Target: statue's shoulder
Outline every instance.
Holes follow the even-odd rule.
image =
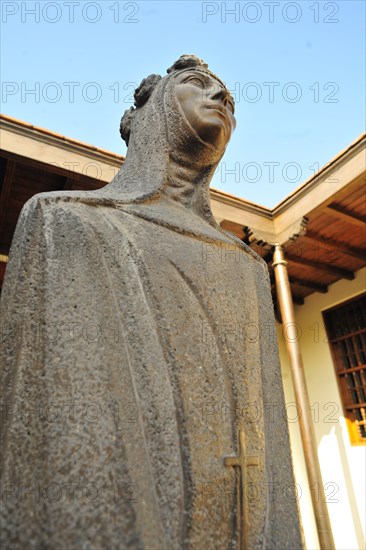
[[[98,215],[98,198],[92,192],[74,191],[56,191],[36,194],[25,203],[18,218],[16,236],[35,231],[58,233],[67,234],[71,233],[75,234],[79,231],[97,223]]]
[[[98,205],[98,197],[89,191],[55,191],[53,192],[45,192],[36,194],[27,201],[24,205],[21,212],[20,219],[32,217],[33,218],[41,215],[47,217],[58,212],[62,212],[66,215],[71,216],[80,216],[81,211],[86,209],[89,204],[94,205]]]
[[[53,191],[51,192],[46,192],[38,193],[34,195],[24,204],[23,208],[23,212],[32,211],[38,208],[50,207],[51,208],[63,207],[69,204],[72,209],[73,204],[77,204],[81,199],[90,197],[90,192],[80,191]]]
[[[266,272],[267,272],[268,268],[266,263],[264,259],[239,238],[232,233],[226,230],[224,230],[225,233],[230,236],[230,238],[244,250],[252,257],[256,260],[264,267]]]

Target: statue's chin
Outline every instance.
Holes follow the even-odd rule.
[[[201,109],[195,118],[195,119],[191,121],[191,125],[195,130],[200,138],[206,143],[213,145],[216,148],[224,150],[231,136],[231,126],[225,115],[214,108]]]
[[[198,133],[197,134],[203,142],[210,146],[215,148],[218,152],[223,153],[230,138],[228,135],[226,128],[222,125],[211,125],[210,127]]]
[[[205,113],[204,117],[201,112],[192,114],[188,117],[178,102],[178,111],[182,117],[178,124],[182,133],[173,134],[169,139],[171,150],[173,156],[188,155],[190,164],[193,165],[210,165],[219,161],[223,154],[230,137],[230,133],[224,121],[210,113]]]

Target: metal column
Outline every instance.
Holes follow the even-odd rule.
[[[286,338],[286,344],[289,356],[296,402],[300,409],[299,422],[309,484],[313,487],[318,486],[319,491],[311,491],[314,512],[317,528],[320,546],[322,550],[334,550],[334,543],[325,496],[318,456],[313,422],[310,411],[310,406],[304,373],[300,347],[295,334],[293,338]],[[283,249],[280,245],[276,243],[273,258],[273,265],[276,283],[276,289],[283,323],[287,326],[289,331],[296,328],[294,310],[285,257]]]

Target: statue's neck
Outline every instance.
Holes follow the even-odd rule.
[[[203,204],[202,204],[205,199],[205,193],[209,184],[210,176],[210,170],[206,169],[197,170],[197,167],[185,165],[176,161],[172,160],[166,174],[166,185],[164,186],[163,193],[166,197],[175,201],[192,210],[197,214],[201,212]]]
[[[202,141],[186,120],[172,90],[165,90],[162,104],[157,97],[153,103],[148,102],[141,110],[138,121],[134,125],[125,162],[121,169],[106,191],[115,193],[119,200],[128,203],[148,203],[157,201],[162,196],[181,205],[211,224],[216,226],[210,207],[209,185],[215,169],[224,151],[217,151],[214,146]],[[166,112],[169,113],[169,124],[167,121]]]
[[[166,174],[166,181],[162,193],[170,199],[179,203],[198,214],[202,213],[202,209],[205,209],[205,203],[208,199],[208,190],[210,181],[215,167],[205,167],[199,166],[193,162],[188,163],[183,161],[179,156],[171,155],[169,165]]]

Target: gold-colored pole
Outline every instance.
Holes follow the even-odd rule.
[[[273,265],[276,283],[276,289],[280,307],[282,321],[286,327],[286,344],[289,356],[296,402],[300,409],[299,420],[302,441],[309,484],[316,490],[311,490],[312,499],[320,546],[321,550],[331,550],[335,548],[326,501],[318,457],[314,428],[310,410],[310,406],[300,348],[298,341],[294,310],[285,257],[283,249],[280,245],[276,243],[273,258]]]

